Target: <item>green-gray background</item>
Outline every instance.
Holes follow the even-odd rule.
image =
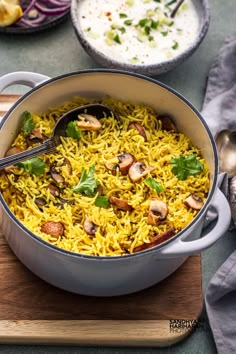
[[[53,77],[60,74],[83,69],[99,67],[96,63],[86,55],[77,40],[69,18],[65,23],[46,31],[40,33],[20,35],[0,34],[0,75],[21,70],[38,72]],[[176,89],[194,104],[197,109],[201,109],[208,72],[211,64],[216,56],[226,37],[236,35],[236,0],[209,0],[211,11],[211,21],[208,33],[203,43],[190,59],[170,73],[158,77],[158,79]],[[207,321],[206,315],[204,310],[201,317],[203,324],[203,329],[198,329],[182,342],[169,348],[106,348],[84,347],[30,346],[0,345],[0,352],[8,354],[51,353],[86,353],[103,354],[133,353],[137,354],[146,353],[202,353],[216,353],[216,348]],[[202,254],[203,291],[205,291],[207,285],[212,276],[236,246],[236,232],[228,232],[220,241]],[[18,86],[6,89],[6,93],[23,93],[26,89]]]

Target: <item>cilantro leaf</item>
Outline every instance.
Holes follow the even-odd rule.
[[[152,20],[151,23],[151,28],[153,29],[157,29],[159,25],[159,21],[156,21]]]
[[[95,204],[97,207],[101,207],[105,208],[109,207],[110,204],[109,199],[108,197],[104,196],[97,196],[97,198],[95,200]]]
[[[78,184],[72,188],[73,192],[78,193],[84,194],[87,196],[94,196],[96,188],[98,187],[99,183],[94,177],[95,167],[95,165],[93,165],[93,166],[89,168],[88,172],[83,168],[82,167],[82,172],[80,180]]]
[[[35,127],[35,123],[34,123],[30,112],[26,111],[23,114],[23,123],[21,129],[23,131],[26,133],[31,133],[31,132],[34,128]]]
[[[66,132],[67,136],[79,140],[81,136],[81,133],[78,127],[77,126],[77,121],[72,121],[67,125]]]
[[[163,186],[158,182],[154,179],[150,177],[148,178],[147,178],[143,181],[158,193],[163,192],[164,190]]]
[[[172,49],[176,50],[179,46],[178,42],[176,40],[172,46]]]
[[[121,44],[122,43],[119,35],[117,33],[114,38],[114,41],[119,44]]]
[[[145,27],[145,26],[149,20],[146,18],[144,18],[140,20],[138,24],[139,26],[144,27]]]
[[[21,162],[17,163],[17,166],[24,169],[24,171],[34,175],[39,176],[43,174],[45,170],[46,165],[44,161],[42,159],[38,158],[34,158]]]
[[[124,24],[128,26],[130,26],[132,23],[132,19],[128,19],[124,21]]]
[[[186,180],[188,176],[192,175],[196,177],[199,173],[203,171],[203,165],[197,158],[196,154],[191,154],[186,157],[184,155],[180,154],[181,155],[177,158],[172,158],[171,162],[170,162],[172,166],[172,172],[176,175],[179,180]]]

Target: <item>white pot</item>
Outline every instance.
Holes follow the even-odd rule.
[[[209,247],[222,236],[229,226],[231,216],[228,202],[217,186],[218,159],[215,144],[209,129],[201,116],[188,101],[175,91],[163,84],[147,77],[122,71],[96,69],[64,75],[51,79],[39,74],[24,72],[18,72],[6,75],[0,78],[0,93],[8,86],[15,84],[25,84],[33,88],[16,102],[0,123],[0,156],[4,156],[19,130],[19,118],[25,110],[38,113],[46,111],[50,107],[55,107],[72,98],[81,95],[89,97],[102,97],[106,95],[132,102],[141,102],[154,108],[157,112],[169,114],[174,117],[178,129],[187,135],[196,146],[200,148],[203,156],[206,160],[210,169],[211,186],[208,198],[203,208],[189,225],[171,239],[153,248],[137,253],[125,256],[111,257],[98,257],[82,255],[62,250],[45,242],[23,226],[12,213],[0,195],[1,213],[1,227],[8,243],[18,258],[33,272],[46,281],[60,288],[73,292],[87,295],[102,296],[111,296],[131,293],[146,288],[159,282],[171,274],[186,260],[187,256],[200,252]],[[203,225],[209,206],[213,206],[219,216],[213,229],[205,237],[200,238]]]

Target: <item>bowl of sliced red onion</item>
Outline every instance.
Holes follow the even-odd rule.
[[[7,0],[3,0],[6,4],[6,9],[8,12],[8,6],[17,6],[21,8],[21,14],[16,21],[9,25],[0,25],[0,32],[23,33],[28,32],[32,32],[41,30],[49,28],[63,21],[69,15],[71,3],[71,0],[24,0],[14,1],[13,4],[9,4]]]

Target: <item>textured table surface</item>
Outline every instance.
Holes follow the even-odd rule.
[[[0,75],[10,72],[22,70],[38,72],[53,77],[63,73],[90,68],[96,68],[97,64],[88,57],[78,43],[69,19],[59,26],[43,32],[29,35],[10,35],[0,34]],[[211,11],[211,23],[207,36],[201,46],[190,59],[170,73],[158,77],[158,79],[176,89],[194,104],[196,108],[201,109],[205,86],[209,68],[224,40],[228,36],[236,36],[235,18],[236,0],[209,0]],[[186,339],[177,345],[169,348],[126,348],[64,347],[16,346],[4,345],[0,346],[0,352],[7,354],[49,353],[53,354],[82,353],[106,354],[131,353],[139,354],[150,353],[217,353],[204,310],[201,317],[201,328],[197,329]],[[236,247],[236,231],[227,233],[214,246],[202,253],[203,290],[205,290],[210,279],[219,267]],[[23,93],[27,91],[24,87],[16,86],[7,89],[5,93]]]

